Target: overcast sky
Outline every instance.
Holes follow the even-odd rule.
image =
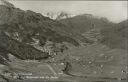
[[[26,1],[22,0],[24,1],[11,1],[15,6],[24,10],[33,10],[33,11],[41,13],[52,12],[57,13],[55,12],[65,11],[69,13],[77,15],[78,14],[85,14],[83,13],[91,14],[102,17],[106,17],[110,20],[114,22],[119,22],[123,20],[127,19],[127,1]]]

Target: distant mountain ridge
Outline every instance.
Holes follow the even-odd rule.
[[[90,14],[81,14],[83,15],[78,15],[67,19],[63,19],[59,21],[67,25],[68,26],[70,27],[67,29],[71,29],[75,32],[79,33],[83,33],[88,31],[94,28],[97,29],[103,29],[111,26],[115,24],[111,22],[108,20],[109,19],[103,17],[99,18],[94,16]],[[68,25],[69,24],[71,25]]]

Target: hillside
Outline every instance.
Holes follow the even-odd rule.
[[[77,33],[81,35],[88,40],[91,44],[95,42],[101,43],[107,45],[112,48],[126,49],[127,48],[126,44],[128,43],[127,40],[128,42],[127,37],[128,39],[127,34],[128,34],[127,30],[128,24],[128,20],[123,21],[119,23],[115,23],[111,22],[106,18],[102,17],[96,17],[90,14],[82,14],[84,15],[80,15],[69,18],[58,20],[62,23],[68,25],[66,26],[68,27],[63,30],[68,29],[70,29],[73,33]]]
[[[103,29],[108,27],[112,27],[111,26],[115,24],[111,22],[106,18],[102,17],[100,17],[102,18],[94,16],[90,14],[82,14],[84,15],[79,15],[69,18],[60,20],[60,21],[68,26],[68,29],[75,31],[74,32],[82,34],[83,33],[88,31],[92,29]]]
[[[92,44],[98,41],[100,40],[98,39],[102,39],[102,34],[99,32],[103,29],[110,28],[114,26],[115,25],[117,24],[115,23],[113,23],[106,18],[102,17],[98,17],[94,16],[91,14],[81,14],[83,15],[79,15],[72,17],[70,17],[66,16],[68,17],[63,19],[57,20],[63,24],[64,24],[68,27],[66,28],[60,28],[63,29],[65,31],[72,33],[73,35],[75,35],[71,37],[77,37],[80,41],[80,43],[85,45],[88,44]],[[56,28],[58,29],[57,26]],[[62,16],[63,18],[63,15]]]
[[[32,45],[37,45],[41,47],[44,47],[45,43],[46,43],[49,41],[53,42],[53,44],[61,44],[64,42],[70,43],[71,44],[75,46],[78,46],[79,44],[76,40],[69,36],[71,35],[64,33],[60,33],[56,31],[55,31],[54,27],[62,27],[66,28],[65,25],[62,24],[47,17],[42,16],[41,14],[37,13],[34,12],[29,10],[25,11],[22,10],[13,6],[4,5],[0,5],[0,41],[0,47],[5,50],[9,53],[11,53],[16,56],[20,58],[21,59],[40,59],[40,57],[46,58],[50,56],[46,55],[48,54],[48,52],[44,52],[39,50]]]
[[[53,20],[48,17],[46,17],[39,13],[29,10],[25,11],[15,7],[14,5],[4,0],[1,0],[4,2],[0,6],[0,81],[6,80],[8,82],[22,81],[25,82],[36,82],[37,80],[41,81],[56,82],[115,82],[122,81],[126,82],[128,75],[127,77],[128,72],[127,55],[128,31],[127,26],[128,20],[122,22],[117,24],[111,22],[106,18],[102,18],[96,17],[90,14],[85,14],[67,18],[65,17],[56,18],[58,20]],[[9,74],[11,75],[6,76],[6,73]],[[31,75],[27,75],[28,72]],[[62,15],[63,16],[63,12]]]
[[[128,31],[128,27],[127,29],[128,25],[128,20],[126,20],[124,21],[119,23],[112,27],[101,30],[101,33],[104,37],[101,42],[102,43],[109,46],[109,47],[114,48],[128,49],[128,45],[127,47],[128,41],[128,36],[127,38]]]
[[[126,74],[121,71],[121,70],[125,70],[126,71],[127,64],[126,60],[127,62],[127,51],[122,49],[112,49],[107,46],[100,44],[93,44],[93,45],[86,47],[75,48],[67,51],[68,52],[64,52],[71,55],[68,55],[67,60],[69,61],[70,65],[70,67],[68,67],[68,70],[65,70],[67,74],[70,74],[75,76],[86,77],[98,77],[100,78],[105,77],[110,79],[113,78],[119,78],[123,77],[123,73],[124,75]]]

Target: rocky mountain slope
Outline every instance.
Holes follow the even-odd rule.
[[[37,45],[41,47],[44,47],[45,43],[46,43],[49,41],[50,41],[57,44],[63,44],[63,42],[66,42],[75,46],[78,46],[79,44],[76,40],[69,36],[71,35],[64,33],[60,33],[56,31],[55,31],[54,27],[60,27],[66,28],[65,25],[62,24],[56,21],[50,19],[50,18],[42,16],[41,14],[37,13],[34,12],[29,10],[25,11],[22,10],[13,6],[9,6],[7,5],[11,3],[5,4],[7,3],[0,5],[0,48],[4,50],[5,51],[1,51],[1,53],[10,53],[20,58],[21,59],[36,59],[47,58],[49,57],[48,52],[46,52],[39,50],[32,45]]]

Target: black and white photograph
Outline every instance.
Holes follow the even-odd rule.
[[[128,82],[128,0],[0,0],[0,82]]]

